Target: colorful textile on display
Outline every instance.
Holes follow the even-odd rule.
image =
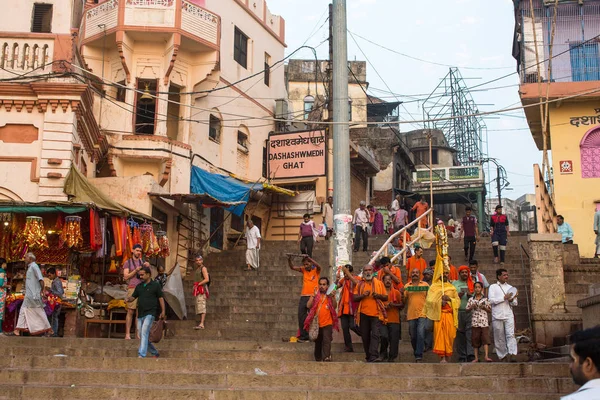
[[[25,227],[23,232],[25,244],[27,244],[29,249],[39,249],[48,248],[48,243],[46,235],[46,231],[43,224],[43,218],[34,216],[30,216],[26,218],[26,222]]]
[[[195,297],[204,293],[207,300],[209,297],[209,290],[207,285],[200,285],[200,282],[194,282],[193,291],[193,296]]]

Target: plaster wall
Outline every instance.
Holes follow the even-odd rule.
[[[585,101],[587,102],[566,103],[557,108],[553,106],[550,111],[550,117],[552,152],[552,165],[554,172],[555,196],[555,207],[558,214],[562,214],[574,230],[574,242],[578,245],[582,257],[593,257],[595,250],[594,240],[595,236],[592,228],[595,209],[595,202],[600,201],[600,194],[595,190],[589,188],[600,188],[600,178],[582,178],[580,144],[584,134],[596,126],[585,125],[575,126],[570,124],[570,117],[588,116],[596,115],[595,109],[599,107],[597,102]],[[573,161],[573,173],[567,174],[560,172],[560,161]]]

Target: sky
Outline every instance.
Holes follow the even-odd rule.
[[[512,55],[514,16],[512,0],[347,0],[347,17],[348,29],[354,37],[348,36],[348,60],[367,60],[367,80],[369,84],[369,94],[392,101],[411,101],[399,110],[401,120],[423,120],[422,103],[413,99],[425,99],[449,72],[449,67],[432,64],[428,61],[458,67],[468,86],[479,85],[500,77],[509,76],[479,88],[471,94],[480,111],[489,111],[520,105],[515,61]],[[542,155],[535,145],[522,110],[484,119],[488,129],[488,154],[506,168],[511,191],[503,191],[502,196],[514,199],[525,193],[534,193],[533,163],[541,163]],[[324,41],[328,34],[328,0],[267,0],[269,11],[286,19],[286,55],[294,51],[306,41],[306,45],[316,47],[320,59],[328,58],[328,44]],[[292,57],[309,59],[314,57],[310,50],[303,49]],[[402,131],[424,128],[422,123],[400,125]],[[387,49],[424,60],[420,61],[397,54]],[[485,178],[495,179],[495,171]],[[495,191],[487,196],[495,197]]]

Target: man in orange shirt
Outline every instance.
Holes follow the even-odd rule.
[[[448,259],[450,268],[449,278],[451,282],[459,279],[459,275],[458,270],[455,266],[451,264],[451,257],[452,256],[448,255]]]
[[[420,247],[415,247],[415,254],[407,260],[406,265],[407,272],[407,276],[410,276],[412,270],[416,268],[419,269],[422,279],[422,273],[427,267],[427,263],[423,257],[423,249]]]
[[[354,320],[355,316],[355,310],[358,306],[353,301],[353,292],[360,279],[353,275],[353,269],[352,265],[348,264],[342,268],[343,277],[337,281],[337,287],[341,288],[339,305],[337,313],[341,321],[342,328],[344,339],[344,352],[353,352],[352,335],[351,337],[350,330],[352,330],[360,336],[360,332],[357,328]]]
[[[303,266],[294,266],[291,260],[291,256],[288,256],[288,264],[290,269],[299,272],[303,274],[303,284],[298,309],[298,319],[299,333],[298,342],[304,342],[309,340],[308,332],[304,328],[304,323],[308,314],[308,310],[307,306],[310,296],[316,295],[321,270],[321,266],[310,257],[303,257]]]
[[[359,303],[356,317],[356,321],[359,326],[367,363],[380,361],[379,356],[380,327],[386,319],[386,311],[383,302],[389,300],[383,283],[373,276],[373,267],[367,264],[363,269],[363,280],[355,286],[353,300]]]
[[[392,265],[391,261],[389,257],[382,257],[380,260],[381,269],[378,272],[378,277],[382,282],[386,275],[390,275],[392,280],[393,288],[401,292],[404,286],[402,280],[401,272],[400,268],[396,267],[397,266]]]
[[[387,323],[384,323],[381,327],[380,359],[385,362],[394,362],[398,356],[398,351],[400,336],[400,311],[403,307],[401,293],[392,286],[392,274],[388,274],[383,277],[383,283],[388,296],[388,301],[384,302],[387,314]]]
[[[429,205],[428,204],[425,200],[425,196],[421,196],[421,198],[419,202],[415,203],[415,204],[412,208],[413,211],[416,211],[416,218],[420,217],[422,215],[429,209]],[[422,228],[427,228],[428,224],[427,218],[424,218],[419,221],[419,227]]]
[[[411,281],[405,285],[404,292],[404,301],[407,306],[407,316],[406,318],[409,323],[409,331],[415,359],[415,362],[421,362],[423,357],[424,347],[426,332],[427,318],[423,311],[429,285],[420,279],[420,271],[416,268],[411,271]]]
[[[319,279],[318,288],[318,293],[310,298],[307,304],[310,311],[305,321],[304,329],[308,331],[315,316],[318,316],[319,332],[318,336],[315,342],[314,356],[316,361],[320,361],[331,362],[331,345],[333,338],[333,328],[339,331],[336,309],[335,291],[328,296],[326,294],[330,283],[328,277],[323,277]]]

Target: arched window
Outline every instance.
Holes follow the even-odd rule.
[[[309,95],[304,98],[304,118],[305,120],[309,119],[310,114],[313,109],[315,100],[313,96]]]
[[[25,44],[23,48],[23,52],[22,67],[23,70],[28,70],[29,68],[30,47],[28,44],[27,44]]]
[[[13,45],[12,58],[11,64],[11,68],[14,69],[18,68],[19,60],[19,47],[18,43],[14,43]]]
[[[581,162],[582,178],[600,178],[600,127],[595,127],[585,134],[580,144]]]
[[[2,68],[6,68],[8,67],[9,53],[9,47],[8,43],[4,43],[2,47],[2,52],[0,55],[0,67]]]

